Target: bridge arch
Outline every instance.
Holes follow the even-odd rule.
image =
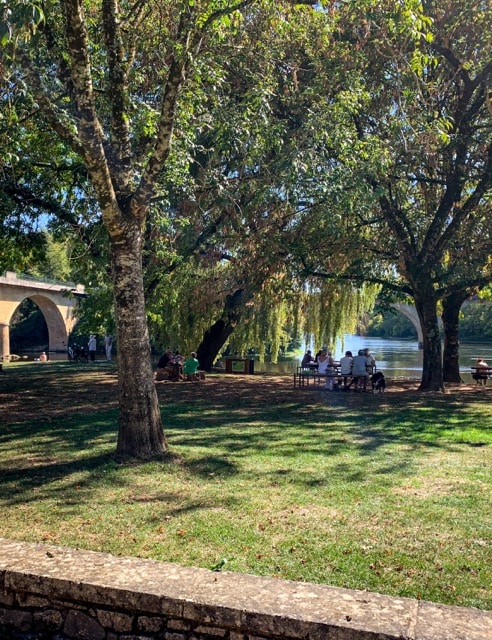
[[[16,310],[24,300],[30,299],[37,305],[44,317],[48,329],[49,341],[49,351],[66,351],[68,342],[68,336],[73,329],[76,323],[74,312],[77,302],[77,298],[84,294],[84,287],[80,285],[75,286],[49,283],[29,279],[25,277],[18,277],[14,272],[7,272],[0,280],[0,359],[10,359],[10,322]]]
[[[423,334],[421,326],[419,317],[415,307],[404,303],[392,303],[391,306],[407,317],[411,321],[415,328],[417,332],[417,336],[419,348],[423,348]],[[442,328],[442,319],[438,315],[438,323],[441,330]],[[469,304],[474,301],[468,300],[463,304]]]
[[[390,305],[401,313],[411,321],[417,332],[417,336],[419,347],[423,347],[423,334],[421,325],[419,317],[415,307],[404,303],[394,303]]]

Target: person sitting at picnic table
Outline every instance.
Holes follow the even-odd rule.
[[[156,381],[179,379],[177,377],[176,368],[173,361],[172,351],[168,349],[160,358],[157,364]]]
[[[358,391],[362,389],[364,391],[366,390],[367,382],[369,375],[367,368],[367,362],[366,357],[362,349],[358,351],[358,355],[353,357],[352,370],[352,375],[355,381],[355,390]]]
[[[352,369],[353,357],[352,352],[348,350],[345,354],[340,360],[340,374],[343,378],[343,383],[344,389],[350,388],[352,381],[348,384],[348,378],[352,376]]]
[[[184,380],[183,371],[183,364],[185,359],[180,353],[177,349],[172,357],[171,356],[171,361],[169,365],[173,367],[174,373],[174,379],[179,380]]]
[[[334,360],[330,351],[322,350],[322,353],[318,357],[318,374],[326,376],[325,389],[332,391],[334,387],[334,379],[335,369]]]
[[[363,354],[366,359],[366,368],[369,375],[369,376],[373,374],[376,366],[376,362],[374,358],[370,353],[370,351],[367,347],[363,350]]]
[[[194,381],[204,379],[204,373],[198,371],[199,363],[196,352],[192,352],[189,358],[184,361],[183,366],[183,374],[186,380],[190,381]]]
[[[475,366],[475,371],[472,375],[473,379],[475,379],[478,383],[482,383],[486,385],[488,374],[488,365],[486,361],[485,361],[483,357],[479,357],[476,361]]]
[[[315,362],[314,361],[311,350],[307,350],[305,354],[302,359],[301,366],[306,367],[307,367]]]

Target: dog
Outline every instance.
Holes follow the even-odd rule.
[[[377,372],[371,376],[371,380],[372,388],[374,393],[378,392],[381,393],[385,391],[386,387],[385,375],[381,372]]]
[[[89,355],[86,349],[75,344],[74,346],[69,346],[67,352],[69,361],[77,363],[80,362],[88,362],[89,358]]]

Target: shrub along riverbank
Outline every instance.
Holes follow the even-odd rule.
[[[414,383],[390,388],[382,395],[293,390],[291,376],[211,376],[203,383],[161,383],[158,389],[170,452],[163,460],[143,463],[122,463],[114,459],[117,415],[116,373],[112,364],[74,365],[65,362],[9,364],[0,378],[0,502],[2,510],[0,536],[152,558],[189,565],[274,576],[415,597],[450,604],[492,609],[491,513],[492,493],[492,389],[469,385],[443,394],[418,394]]]

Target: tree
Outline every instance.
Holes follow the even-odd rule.
[[[172,197],[167,218],[172,223],[162,227],[162,236],[172,239],[164,250],[158,250],[159,232],[155,226],[147,269],[152,332],[162,344],[197,349],[201,367],[209,368],[227,341],[231,339],[237,349],[251,339],[260,352],[267,342],[277,345],[278,324],[285,311],[292,317],[303,296],[304,280],[298,277],[302,266],[295,264],[293,248],[310,215],[311,203],[333,178],[323,169],[327,161],[326,142],[336,134],[336,119],[327,123],[324,109],[319,107],[320,96],[336,95],[343,68],[338,65],[338,52],[327,45],[332,39],[332,22],[322,13],[303,13],[292,20],[286,9],[281,20],[274,14],[258,11],[233,39],[219,102],[214,95],[202,95],[201,105],[209,114],[205,125],[181,155],[190,158],[188,173],[176,172],[170,176]],[[319,340],[332,341],[336,331],[348,329],[343,308],[354,310],[349,296],[335,293],[336,285],[330,284],[330,299],[337,300],[337,307],[329,313],[317,316],[320,322],[315,329],[311,314],[304,314]],[[322,58],[333,64],[329,74],[318,58],[322,42],[325,46]],[[334,235],[341,231],[337,220],[329,227]],[[362,299],[355,289],[352,298]],[[268,300],[264,294],[275,291]],[[273,310],[266,315],[266,305]]]
[[[482,222],[492,186],[492,166],[491,125],[488,90],[492,68],[490,31],[486,26],[492,19],[491,8],[483,2],[426,2],[422,13],[419,3],[361,3],[353,8],[354,15],[341,29],[340,38],[350,41],[358,52],[359,97],[345,106],[348,116],[343,132],[349,144],[336,150],[337,163],[350,175],[357,190],[358,210],[348,217],[360,250],[339,276],[359,281],[370,280],[392,290],[412,297],[418,312],[424,336],[424,359],[420,390],[443,390],[442,354],[438,322],[438,301],[463,288],[464,280],[453,279],[454,265],[450,259],[461,230]],[[325,266],[324,275],[332,278],[335,274]],[[363,181],[370,188],[364,193]]]
[[[11,72],[8,81],[13,91],[19,87],[33,98],[24,115],[34,114],[83,162],[90,180],[89,196],[97,201],[109,245],[118,349],[120,423],[117,450],[120,454],[145,458],[163,452],[166,446],[152,373],[146,316],[142,256],[149,215],[156,200],[164,195],[159,186],[163,174],[173,167],[173,143],[177,129],[186,137],[203,115],[192,93],[221,83],[220,65],[228,58],[227,35],[241,26],[240,9],[248,10],[247,21],[263,3],[250,0],[224,2],[220,0],[173,2],[169,1],[133,3],[105,0],[99,5],[78,0],[46,4],[43,16],[36,5],[23,2],[8,2],[2,26],[2,40],[9,43],[6,49],[6,68]]]
[[[484,51],[490,51],[490,31],[484,28],[492,17],[491,10],[481,3],[441,3],[427,2],[424,8],[431,20],[428,37],[422,37],[418,47],[413,51],[422,57],[412,60],[412,50],[405,50],[398,44],[398,53],[387,67],[389,76],[397,84],[398,92],[388,107],[396,111],[392,130],[385,123],[365,122],[364,129],[376,132],[382,143],[383,138],[395,140],[394,155],[384,166],[385,175],[381,174],[372,181],[386,227],[394,240],[400,256],[399,271],[410,286],[421,323],[424,339],[424,363],[421,390],[442,390],[441,344],[437,322],[437,303],[440,298],[455,295],[456,282],[452,282],[446,269],[447,254],[462,228],[472,224],[481,210],[492,186],[492,146],[490,142],[491,121],[487,106],[487,85],[492,69],[492,59],[482,55]]]
[[[442,307],[441,316],[444,334],[443,361],[443,374],[444,382],[462,383],[459,367],[460,315],[463,303],[483,290],[492,280],[492,268],[490,250],[492,239],[492,203],[490,198],[484,200],[483,206],[479,208],[474,216],[465,224],[461,228],[450,243],[444,259],[446,267],[443,271],[443,281],[441,285],[442,297],[441,303]]]
[[[130,4],[106,0],[98,7],[77,0],[46,5],[44,16],[25,38],[17,38],[7,50],[11,82],[26,84],[33,97],[32,108],[38,110],[38,115],[85,164],[109,240],[118,345],[120,427],[117,450],[119,454],[146,457],[163,452],[166,446],[152,373],[145,310],[142,265],[142,243],[146,220],[163,166],[168,160],[179,111],[180,95],[192,69],[201,51],[220,38],[220,18],[250,4],[213,2],[181,3],[169,2]],[[25,18],[25,4],[9,3],[11,12],[9,28]]]

